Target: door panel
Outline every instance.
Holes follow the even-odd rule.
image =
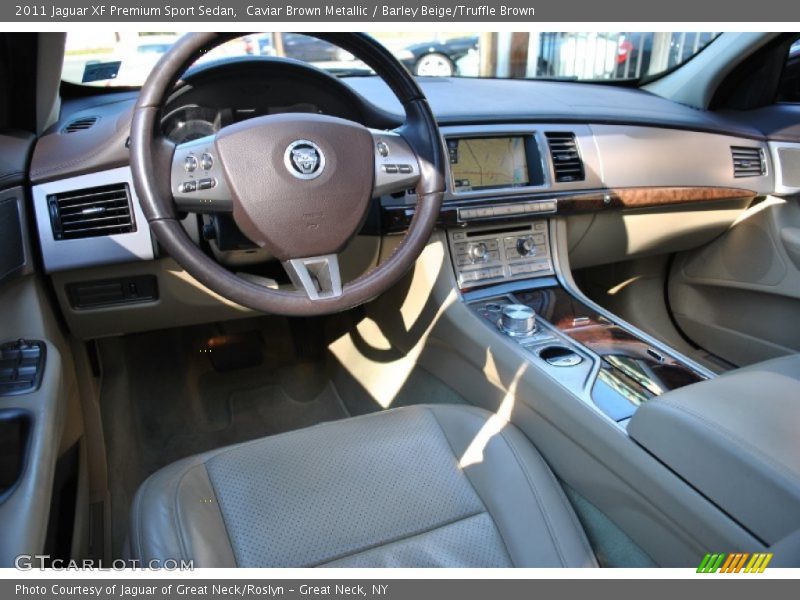
[[[0,344],[22,338],[41,341],[44,345],[43,358],[40,363],[40,384],[33,391],[8,395],[7,388],[0,397],[0,426],[5,437],[0,441],[3,454],[0,466],[0,568],[13,566],[14,557],[21,554],[42,554],[45,550],[48,521],[52,500],[54,475],[60,450],[76,441],[67,439],[63,432],[70,431],[74,437],[82,428],[75,425],[77,390],[68,346],[53,314],[40,276],[36,274],[26,219],[28,195],[25,185],[27,160],[34,136],[24,134],[0,134]],[[19,382],[22,357],[7,351],[0,376]]]
[[[669,299],[676,320],[686,335],[704,349],[740,366],[795,352],[800,352],[800,198],[768,197],[751,208],[724,234],[703,248],[678,255],[670,276]]]

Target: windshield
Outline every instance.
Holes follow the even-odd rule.
[[[685,62],[697,54],[719,34],[712,32],[458,32],[438,33],[416,32],[371,32],[372,36],[385,45],[413,74],[423,77],[451,76],[468,77],[563,79],[581,81],[639,80],[656,77]],[[62,76],[65,81],[94,86],[140,86],[157,61],[181,35],[175,32],[99,32],[93,33],[68,34]],[[253,56],[283,56],[307,62],[340,76],[370,75],[371,71],[349,53],[323,41],[297,33],[263,33],[243,36],[216,48],[200,59],[198,63],[226,57]]]

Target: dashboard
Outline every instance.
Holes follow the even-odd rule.
[[[560,262],[549,235],[554,225],[565,226],[571,268],[616,262],[652,253],[675,252],[707,243],[726,230],[758,195],[800,192],[800,182],[786,178],[782,162],[800,157],[800,143],[772,142],[753,127],[721,115],[694,110],[638,90],[543,81],[425,78],[418,80],[437,118],[446,155],[446,190],[438,225],[443,230],[454,284],[463,290],[554,274]],[[226,319],[243,313],[201,287],[162,252],[147,225],[130,173],[128,142],[136,91],[118,91],[64,100],[61,119],[37,141],[31,161],[32,200],[42,259],[70,327],[87,338],[116,334],[124,320],[126,331]],[[262,57],[205,64],[179,81],[161,118],[162,133],[177,144],[208,135],[232,123],[257,116],[296,111],[322,113],[356,121],[374,129],[393,129],[402,123],[402,111],[386,85],[374,77],[336,78],[300,62]],[[349,280],[375,267],[384,248],[388,251],[408,227],[418,201],[414,189],[376,197],[362,230],[342,257],[343,277]],[[231,270],[260,281],[286,276],[272,257],[241,234],[231,217],[210,221],[208,216],[189,213],[182,223],[190,235],[213,258]],[[100,198],[123,216],[108,221],[75,230],[75,219],[57,219],[60,210]],[[119,311],[136,312],[141,318],[119,319]]]
[[[638,90],[538,81],[443,79],[419,80],[439,121],[448,160],[447,187],[439,225],[449,230],[529,222],[533,219],[649,209],[751,198],[774,192],[780,170],[763,135],[749,127],[713,114],[702,113]],[[142,216],[129,173],[127,140],[136,92],[120,92],[73,100],[64,103],[62,119],[37,143],[31,167],[35,206],[46,269],[52,272],[156,257],[159,253]],[[384,83],[374,77],[336,78],[302,62],[264,57],[220,60],[186,72],[167,102],[161,121],[163,134],[177,144],[213,134],[228,125],[257,116],[293,112],[319,113],[356,121],[374,129],[389,129],[402,124],[401,111]],[[114,230],[111,235],[69,239],[54,229],[52,217],[54,198],[112,184],[124,187],[120,194],[129,200],[132,231]],[[402,233],[414,216],[415,190],[378,198],[375,218],[366,223],[369,235]],[[252,261],[265,260],[229,223],[216,224],[217,233],[225,230],[229,242],[218,249],[249,253]],[[752,160],[760,167],[742,177],[736,170],[737,160]],[[70,123],[90,119],[92,126],[71,133]],[[490,244],[509,241],[499,234]],[[584,238],[590,224],[578,232]],[[194,234],[200,244],[202,231]]]

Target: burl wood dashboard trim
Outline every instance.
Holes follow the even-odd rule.
[[[735,200],[752,200],[760,194],[756,191],[740,188],[709,186],[703,187],[673,186],[669,187],[639,187],[598,189],[578,192],[554,191],[516,196],[499,196],[476,199],[465,202],[447,202],[443,204],[438,224],[443,227],[462,227],[474,224],[502,223],[529,220],[533,217],[546,217],[598,212],[610,210],[631,210]],[[522,211],[518,213],[497,215],[464,221],[459,218],[458,209],[543,201],[557,200],[556,212],[532,212]],[[414,213],[414,207],[409,205],[382,207],[382,227],[385,232],[394,233],[406,230]]]
[[[717,187],[635,187],[633,188],[619,188],[567,195],[558,197],[558,214],[565,214],[612,209],[634,209],[703,202],[739,199],[753,199],[759,194],[754,191],[741,188]]]

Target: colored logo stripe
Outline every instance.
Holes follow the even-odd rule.
[[[752,555],[748,553],[706,553],[697,569],[696,573],[712,573],[716,572],[725,573],[738,573],[743,571],[745,573],[763,573],[770,561],[773,555],[772,553],[753,553]]]

